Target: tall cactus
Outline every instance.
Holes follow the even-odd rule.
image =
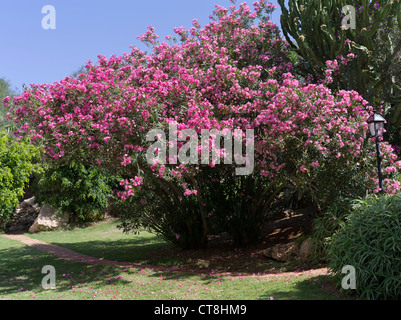
[[[303,64],[298,65],[298,69],[303,76],[312,75],[324,76],[325,62],[334,59],[339,55],[346,55],[351,52],[355,54],[355,59],[347,67],[334,84],[337,89],[352,89],[357,91],[372,104],[377,105],[383,101],[391,107],[388,118],[393,125],[401,126],[401,78],[400,74],[401,56],[401,4],[400,0],[389,1],[385,0],[372,1],[366,0],[288,0],[288,8],[284,5],[284,0],[277,0],[282,9],[281,26],[285,37],[295,52],[302,57]],[[350,29],[341,28],[344,15],[341,9],[347,5],[352,5],[356,10],[356,29]]]

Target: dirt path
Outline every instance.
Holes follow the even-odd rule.
[[[45,242],[19,234],[3,234],[2,236],[12,240],[16,240],[42,252],[50,253],[58,257],[58,258],[74,262],[78,262],[87,264],[112,266],[123,267],[132,267],[142,269],[151,269],[155,271],[174,272],[181,272],[199,274],[205,274],[206,270],[190,269],[182,269],[178,267],[168,267],[149,265],[132,262],[113,261],[101,258],[92,257],[87,255],[81,254],[67,248]],[[259,276],[270,277],[284,276],[286,277],[293,276],[306,275],[311,276],[326,275],[328,271],[327,268],[321,268],[319,269],[315,269],[298,272],[289,272],[279,273],[275,272],[257,275]],[[225,273],[213,273],[214,276],[223,276],[228,275]],[[252,274],[246,275],[247,274],[242,274],[243,277],[256,276]]]

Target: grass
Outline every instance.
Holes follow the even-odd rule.
[[[50,254],[43,253],[13,240],[0,236],[0,299],[9,300],[51,299],[84,300],[110,299],[133,300],[211,300],[308,299],[340,299],[339,294],[327,289],[331,286],[329,276],[313,276],[303,273],[292,276],[284,276],[279,273],[275,275],[262,275],[246,276],[240,273],[227,273],[223,275],[217,275],[212,272],[202,272],[202,265],[196,264],[200,269],[199,274],[180,272],[158,271],[148,268],[132,268],[88,265],[61,260]],[[85,254],[109,259],[151,263],[168,266],[172,263],[184,263],[191,258],[191,254],[175,249],[156,236],[146,232],[136,235],[126,235],[116,229],[113,221],[82,229],[49,232],[30,235],[35,238],[67,247]],[[46,290],[41,287],[41,282],[44,275],[41,271],[44,265],[53,265],[56,271],[56,290]],[[170,252],[170,258],[166,255],[159,255],[164,251]],[[280,269],[281,265],[276,263],[274,268]],[[172,252],[177,253],[173,258]]]
[[[101,223],[85,228],[76,228],[72,230],[60,230],[29,235],[30,237],[65,247],[80,253],[95,257],[111,260],[136,262],[146,264],[151,264],[162,265],[175,263],[176,261],[170,257],[165,257],[162,259],[155,254],[149,255],[148,252],[156,252],[166,250],[175,250],[172,246],[157,236],[148,232],[143,231],[138,235],[131,234],[127,235],[117,228],[117,222],[111,222]]]
[[[131,234],[127,235],[117,228],[117,221],[98,224],[87,228],[77,228],[73,230],[62,230],[51,232],[44,232],[28,236],[33,238],[65,247],[80,253],[95,257],[111,260],[133,262],[158,266],[189,268],[206,272],[213,271],[217,273],[226,272],[246,274],[259,274],[274,271],[280,272],[301,270],[310,267],[296,263],[280,263],[264,258],[259,248],[238,248],[228,245],[216,245],[204,250],[192,250],[184,251],[171,245],[156,235],[143,231],[137,235]]]

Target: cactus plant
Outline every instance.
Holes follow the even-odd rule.
[[[349,53],[355,53],[355,58],[332,84],[335,89],[357,90],[367,101],[376,106],[385,102],[390,108],[387,118],[394,125],[399,126],[401,122],[401,79],[400,75],[401,39],[400,35],[401,25],[401,0],[390,1],[384,0],[373,1],[363,0],[288,0],[288,8],[282,0],[277,0],[282,9],[281,24],[283,34],[293,49],[301,58],[302,62],[296,68],[302,76],[311,76],[315,80],[324,75],[326,61],[335,59],[340,55],[345,56]],[[354,29],[341,27],[345,15],[342,10],[346,5],[351,5],[355,8],[356,28]]]

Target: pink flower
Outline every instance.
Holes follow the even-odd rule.
[[[397,170],[395,167],[391,166],[387,167],[383,170],[388,173],[394,172],[398,171]]]
[[[159,174],[160,179],[162,177],[165,170],[165,165],[161,165],[159,168],[158,172]]]
[[[395,190],[397,190],[401,189],[401,185],[400,182],[396,181],[395,179],[391,185]]]
[[[11,99],[11,97],[7,96],[3,99],[2,103],[3,101],[3,104],[7,104]]]
[[[141,113],[144,121],[146,122],[149,117],[149,111],[145,110],[144,109]]]
[[[188,196],[192,194],[197,195],[197,190],[192,190],[186,189],[184,193],[185,196]]]
[[[125,154],[123,158],[123,161],[121,163],[122,166],[127,166],[125,165],[130,164],[132,159],[126,154]]]
[[[300,171],[304,172],[308,172],[308,169],[304,166],[306,165],[302,165],[300,168]]]

